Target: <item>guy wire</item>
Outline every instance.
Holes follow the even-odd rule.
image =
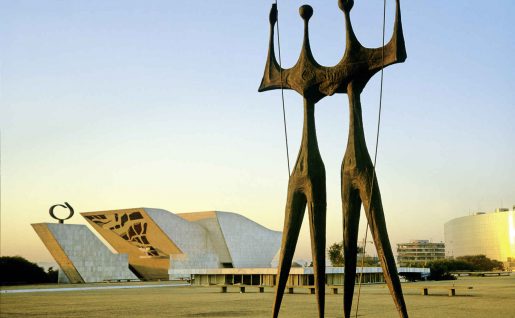
[[[376,137],[376,141],[374,159],[373,170],[372,174],[370,196],[368,206],[369,212],[371,207],[370,206],[372,201],[375,177],[375,172],[377,160],[378,146],[380,133],[381,113],[382,109],[382,105],[384,64],[385,31],[386,9],[386,0],[383,0],[383,13],[382,36],[382,64],[380,80],[380,91],[379,102],[378,119]],[[360,296],[362,281],[364,264],[364,260],[366,253],[366,246],[369,226],[369,222],[367,217],[367,223],[363,245],[362,250],[361,269],[359,277],[358,290],[357,300],[356,307],[356,312],[355,317],[357,318],[359,309]]]
[[[283,118],[284,131],[285,137],[285,142],[287,162],[288,174],[288,178],[290,177],[291,173],[290,167],[289,150],[287,130],[286,116],[285,111],[285,105],[284,90],[283,83],[282,64],[281,53],[280,38],[279,17],[278,2],[279,1],[275,0],[277,11],[277,37],[278,49],[279,67],[280,71],[281,89],[282,108]]]

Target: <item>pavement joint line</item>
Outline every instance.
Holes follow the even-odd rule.
[[[189,284],[161,284],[159,285],[138,285],[116,286],[90,287],[81,287],[59,288],[46,288],[36,289],[38,288],[30,289],[20,289],[4,290],[0,290],[0,294],[22,293],[41,292],[60,292],[77,291],[94,290],[117,289],[126,289],[149,288],[171,287],[192,286]]]

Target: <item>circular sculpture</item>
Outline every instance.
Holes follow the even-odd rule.
[[[50,207],[49,212],[50,216],[55,219],[59,221],[60,224],[64,224],[64,220],[70,219],[74,214],[74,210],[70,204],[66,202],[65,203],[64,205],[60,204],[57,204]],[[69,213],[68,217],[64,218],[60,218],[54,215],[54,208],[58,206],[67,209],[65,208],[69,209]]]

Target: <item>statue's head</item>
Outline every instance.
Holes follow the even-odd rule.
[[[354,4],[354,0],[338,0],[338,5],[341,10],[348,13],[352,8]]]

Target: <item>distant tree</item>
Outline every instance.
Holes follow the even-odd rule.
[[[472,255],[468,256],[461,256],[454,259],[437,260],[429,262],[427,265],[430,269],[430,274],[429,279],[434,280],[451,280],[456,278],[452,274],[452,272],[459,271],[489,271],[497,269],[502,270],[503,266],[502,262],[490,259],[483,255]]]
[[[58,270],[54,270],[54,268],[53,267],[49,267],[47,271],[47,281],[50,283],[57,283],[58,281]]]
[[[430,262],[426,265],[430,268],[430,274],[428,279],[433,280],[454,280],[456,279],[451,273],[455,271],[463,271],[472,270],[472,265],[466,262],[460,260],[444,259],[436,260]]]
[[[19,284],[29,284],[40,283],[57,282],[57,271],[52,270],[47,273],[44,269],[36,264],[31,262],[20,256],[4,256],[0,258],[0,285]],[[55,277],[55,281],[50,280]]]
[[[334,242],[328,249],[328,256],[333,266],[339,267],[344,266],[343,245],[343,241],[339,242]],[[364,266],[378,266],[378,260],[375,258],[367,255],[363,255],[364,251],[363,247],[357,245],[357,254],[361,256],[358,257],[358,265],[360,265],[363,258]]]
[[[503,263],[496,260],[492,260],[484,255],[469,255],[467,256],[461,256],[456,258],[456,260],[464,261],[464,262],[468,263],[472,266],[472,270],[478,271],[482,271],[503,270],[504,268]]]
[[[338,267],[342,267],[344,265],[343,250],[343,242],[335,242],[329,247],[328,252],[328,257],[332,264],[332,266]]]
[[[359,255],[358,258],[357,262],[357,266],[372,267],[379,267],[380,265],[380,263],[378,257],[375,257],[367,255]]]

